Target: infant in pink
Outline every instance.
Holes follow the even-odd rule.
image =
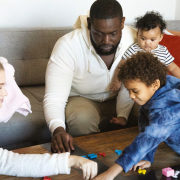
[[[7,59],[0,57],[0,61],[2,64],[5,70],[5,74],[6,80],[5,88],[8,94],[8,95],[4,97],[4,103],[3,101],[2,106],[0,109],[0,122],[7,122],[12,116],[15,112],[18,112],[23,115],[27,117],[28,113],[32,113],[31,108],[31,106],[28,98],[22,93],[15,80],[14,77],[15,70],[14,70],[13,66],[8,63]]]

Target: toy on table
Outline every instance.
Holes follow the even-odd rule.
[[[89,153],[88,158],[92,160],[93,159],[97,158],[97,155],[93,154],[90,154]]]
[[[175,176],[174,175],[174,170],[169,167],[162,169],[162,174],[166,176],[167,177]]]
[[[104,157],[106,156],[105,153],[106,152],[101,152],[97,154]]]
[[[46,176],[42,179],[45,180],[51,180],[51,178],[49,178]]]
[[[116,148],[115,153],[119,155],[122,153],[122,150],[117,150]]]
[[[89,159],[85,156],[87,155],[82,155],[84,156],[80,156],[87,159]]]
[[[144,168],[143,170],[139,168],[138,171],[139,174],[146,174],[146,170]]]
[[[86,155],[82,155],[84,156],[80,156],[86,158]]]

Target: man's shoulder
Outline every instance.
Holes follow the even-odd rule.
[[[81,29],[77,29],[75,30],[74,30],[59,38],[55,44],[54,49],[53,47],[52,55],[54,54],[61,53],[62,55],[62,52],[67,52],[67,50],[70,54],[72,53],[75,46],[74,45],[74,44],[78,44],[78,41],[81,41],[78,39],[81,39],[80,35],[81,36],[82,36]]]
[[[125,32],[134,34],[135,33],[136,34],[137,33],[137,29],[134,28],[128,25],[124,25],[124,27],[123,31],[125,31]]]
[[[131,46],[133,44],[137,42],[137,30],[132,27],[125,25],[123,30],[122,33],[122,41],[123,45],[126,45],[127,47],[127,48]]]
[[[81,35],[82,37],[82,29],[80,28],[75,30],[74,30],[66,34],[58,39],[58,41],[60,41],[69,42],[69,43],[80,38]]]

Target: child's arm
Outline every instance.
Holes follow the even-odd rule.
[[[180,68],[173,62],[171,63],[167,66],[168,71],[174,76],[180,79]]]
[[[106,171],[93,179],[94,180],[113,180],[121,171],[122,173],[123,168],[119,165],[115,163],[115,164]]]
[[[55,175],[60,174],[69,174],[71,169],[69,168],[73,167],[77,168],[82,169],[84,178],[89,179],[95,177],[97,174],[97,163],[81,157],[71,155],[70,156],[68,152],[59,154],[56,153],[51,155],[47,153],[45,154],[22,154],[14,153],[11,151],[5,150],[1,148],[0,149],[0,173],[1,175],[5,175],[23,177],[39,177]]]
[[[105,172],[101,174],[92,180],[113,180],[118,174],[122,172],[123,168],[119,165],[117,164],[115,164],[111,167]],[[133,170],[135,171],[138,166],[142,169],[147,168],[151,166],[151,162],[147,161],[140,161],[140,162],[133,166]],[[132,169],[131,167],[130,171]]]
[[[129,146],[125,148],[120,156],[116,161],[116,163],[120,166],[114,165],[113,164],[112,169],[110,168],[107,172],[103,173],[102,177],[106,175],[106,176],[111,178],[113,177],[109,175],[110,173],[115,174],[122,171],[122,170],[123,169],[126,173],[127,172],[136,164],[140,161],[144,159],[145,160],[150,159],[152,164],[154,157],[154,151],[155,153],[157,147],[160,143],[164,141],[171,135],[174,130],[172,127],[170,122],[165,125],[160,124],[157,122],[165,122],[164,117],[166,117],[166,111],[155,111],[155,112],[151,114],[150,119],[147,118],[146,112],[141,106],[140,110],[139,119],[139,126],[140,132],[138,136],[135,139]],[[146,124],[148,125],[145,126],[144,122],[149,122],[150,120],[151,124],[151,125]],[[121,168],[123,168],[119,170],[119,166]],[[95,179],[98,180],[100,179]]]
[[[120,83],[117,76],[118,74],[120,65],[126,60],[122,59],[121,60],[116,69],[114,73],[113,79],[112,80],[112,84],[110,88],[111,93],[112,92],[115,92],[119,90],[121,85],[121,81]]]
[[[151,166],[151,162],[150,161],[142,160],[139,162],[130,169],[131,170],[136,171],[136,168],[139,167],[140,169],[149,168]]]

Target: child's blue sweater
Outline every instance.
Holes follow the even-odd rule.
[[[154,154],[159,144],[163,141],[175,151],[180,155],[180,79],[168,75],[166,85],[155,92],[151,99],[144,105],[140,107],[139,114],[139,128],[140,132],[139,134],[132,143],[132,144],[125,148],[123,152],[120,156],[116,161],[124,170],[126,173],[134,165],[138,163],[141,160],[147,160],[152,163],[154,158]]]

